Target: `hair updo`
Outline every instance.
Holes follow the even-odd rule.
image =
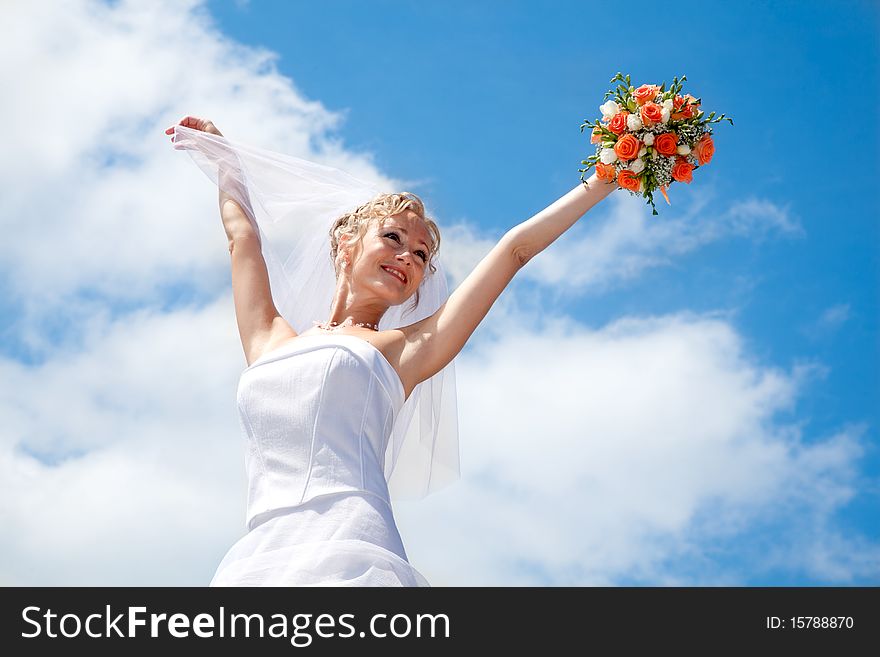
[[[427,262],[431,274],[436,273],[436,267],[433,263],[433,257],[438,252],[440,243],[440,232],[436,223],[425,214],[424,204],[417,195],[407,192],[382,193],[350,212],[343,215],[335,220],[330,231],[330,254],[337,277],[340,270],[338,259],[340,238],[346,234],[349,238],[349,243],[353,244],[362,239],[372,221],[377,220],[382,224],[390,217],[408,210],[418,215],[426,224],[431,240]],[[419,302],[419,290],[415,294],[415,307]]]
[[[351,212],[347,213],[336,219],[330,231],[330,253],[337,275],[339,271],[337,260],[340,238],[344,235],[349,236],[350,243],[355,243],[363,237],[371,221],[375,219],[381,222],[390,217],[408,210],[414,212],[427,226],[432,242],[427,260],[432,274],[437,270],[432,261],[439,249],[440,239],[440,232],[436,223],[426,216],[424,205],[419,197],[409,192],[380,194]]]

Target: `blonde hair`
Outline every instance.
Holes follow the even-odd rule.
[[[433,258],[439,250],[440,240],[440,232],[436,223],[426,215],[424,205],[419,197],[409,192],[381,193],[366,203],[336,219],[330,231],[330,254],[337,277],[339,273],[338,257],[340,238],[345,235],[349,237],[349,243],[354,244],[362,239],[372,221],[376,220],[383,224],[390,216],[397,215],[407,210],[414,212],[426,224],[432,243],[429,247],[427,262],[431,274],[436,273],[436,267],[433,263]],[[415,295],[415,308],[419,301],[419,290]]]

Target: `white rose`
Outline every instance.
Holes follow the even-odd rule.
[[[677,147],[677,153],[680,155],[688,155],[691,151],[690,147],[686,144],[682,144]]]
[[[639,157],[643,157],[647,152],[647,148],[643,146],[643,147],[640,148],[638,155]]]
[[[662,102],[661,105],[662,108],[671,111],[673,108],[673,100],[671,99],[667,99]]]
[[[634,132],[640,130],[643,126],[642,122],[640,118],[637,114],[629,114],[627,117],[627,126],[630,131]]]
[[[669,121],[670,115],[670,110],[665,107],[663,107],[661,111],[661,122],[665,124]]]
[[[603,148],[600,152],[600,161],[605,165],[611,164],[617,160],[617,156],[613,148]]]
[[[635,174],[637,174],[644,170],[645,164],[643,160],[639,158],[633,160],[629,167],[631,171]]]
[[[609,100],[599,107],[604,119],[610,119],[621,110],[619,106],[614,100]]]
[[[655,136],[654,138],[654,134],[649,132],[644,135],[643,141],[646,146],[652,146],[654,142]]]

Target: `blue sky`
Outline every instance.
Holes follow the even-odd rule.
[[[222,31],[240,42],[268,47],[279,53],[278,67],[307,95],[348,114],[338,133],[352,149],[374,152],[378,166],[394,175],[428,181],[421,189],[440,216],[466,218],[490,234],[499,234],[571,189],[587,145],[578,130],[581,119],[599,117],[597,107],[612,75],[621,70],[640,82],[659,82],[686,73],[688,90],[702,98],[705,108],[734,116],[735,128],[723,123],[716,130],[717,158],[697,175],[693,186],[711,188],[716,202],[760,196],[788,209],[805,230],[801,238],[733,239],[708,246],[625,287],[565,300],[566,310],[588,324],[601,324],[622,313],[737,307],[734,321],[763,361],[785,367],[799,359],[817,359],[829,367],[826,378],[807,388],[793,412],[809,417],[806,434],[827,432],[844,420],[870,423],[873,440],[863,462],[869,489],[840,514],[841,521],[875,540],[880,539],[877,480],[880,463],[876,440],[880,419],[880,216],[875,195],[877,132],[867,128],[860,137],[831,139],[832,126],[850,116],[871,114],[871,90],[878,88],[878,9],[875,2],[757,2],[713,3],[684,1],[656,12],[652,3],[626,3],[624,16],[635,21],[630,40],[600,4],[565,2],[408,3],[404,2],[211,2],[209,6]],[[687,205],[690,190],[679,184],[671,193],[675,204]],[[656,24],[651,37],[639,35],[639,24]]]
[[[495,234],[530,216],[570,189],[581,158],[589,151],[578,129],[582,117],[597,118],[597,104],[618,69],[641,81],[665,81],[683,72],[706,108],[734,116],[735,128],[725,123],[715,131],[719,157],[700,173],[694,186],[709,187],[721,198],[763,197],[788,208],[806,229],[806,238],[749,243],[735,239],[690,256],[671,271],[657,271],[633,288],[577,301],[579,317],[601,322],[626,310],[662,311],[677,307],[704,308],[743,302],[735,281],[745,278],[754,281],[738,320],[764,356],[782,364],[811,353],[835,365],[827,383],[839,393],[815,399],[816,422],[843,416],[880,420],[878,301],[880,228],[876,199],[869,193],[878,170],[873,154],[878,144],[877,132],[865,131],[863,144],[831,144],[826,123],[849,113],[850,101],[878,85],[877,6],[872,2],[677,3],[663,12],[669,51],[657,53],[655,39],[634,38],[622,48],[609,28],[604,38],[597,18],[604,10],[580,3],[212,2],[208,5],[223,32],[243,43],[268,47],[279,54],[277,65],[306,95],[348,115],[338,134],[351,149],[373,152],[378,165],[393,175],[427,181],[421,189],[442,217],[464,217]],[[818,336],[806,330],[830,307],[849,305],[845,326],[839,334]],[[844,149],[846,166],[828,165],[828,149]],[[694,26],[678,53],[672,54],[682,25]],[[678,186],[672,195],[677,204],[687,204],[689,189]],[[651,15],[648,2],[627,3],[627,7]],[[297,25],[323,26],[299,31]]]
[[[626,2],[610,16],[606,4],[517,2],[167,2],[82,2],[46,19],[21,5],[17,19],[24,28],[0,52],[29,64],[7,80],[17,100],[0,110],[7,126],[40,119],[41,131],[14,131],[0,169],[9,183],[0,219],[21,238],[2,247],[4,416],[0,494],[15,501],[0,519],[19,529],[0,541],[0,583],[203,584],[242,529],[244,485],[232,393],[242,366],[229,293],[228,266],[213,188],[182,154],[170,149],[161,131],[186,113],[210,117],[229,137],[388,180],[411,181],[444,231],[443,254],[457,284],[502,233],[576,186],[589,143],[578,127],[584,118],[595,119],[610,78],[620,70],[642,84],[687,74],[686,90],[735,120],[716,127],[716,157],[686,185],[674,184],[655,218],[648,207],[619,190],[524,268],[458,359],[463,481],[423,501],[395,507],[411,561],[435,584],[617,584],[862,585],[880,582],[880,449],[880,281],[875,114],[880,13],[875,2],[679,2],[659,10],[652,3]],[[505,407],[494,392],[513,380],[522,397]],[[67,523],[65,558],[50,550]]]

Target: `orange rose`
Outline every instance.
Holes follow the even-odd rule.
[[[640,141],[631,134],[626,134],[617,141],[614,147],[615,154],[617,155],[620,160],[631,160],[636,158],[642,145]]]
[[[665,156],[675,155],[676,153],[678,143],[676,133],[668,132],[656,136],[653,146],[658,153]]]
[[[630,113],[626,111],[621,111],[612,117],[607,128],[619,136],[625,132],[627,125],[627,117]]]
[[[700,165],[704,165],[709,163],[714,155],[715,149],[711,136],[706,132],[701,139],[696,144],[693,149],[693,153],[697,158]]]
[[[678,158],[673,166],[671,174],[674,180],[689,184],[692,180],[692,172],[694,167],[684,158]]]
[[[662,121],[662,107],[656,103],[648,102],[640,108],[640,117],[644,125],[649,126]]]
[[[592,130],[591,136],[591,144],[596,144],[602,142],[602,132],[600,128],[597,127]]]
[[[630,191],[637,192],[641,191],[641,184],[642,182],[640,178],[630,170],[622,170],[619,174],[617,180],[618,185],[622,188]]]
[[[639,105],[643,105],[648,102],[654,100],[660,89],[658,85],[652,85],[644,84],[634,91],[633,95]]]
[[[616,170],[613,164],[609,164],[607,165],[599,161],[596,165],[596,174],[599,179],[606,182],[614,182],[616,175]]]
[[[687,98],[694,99],[689,94],[688,97],[676,96],[673,100],[673,110],[671,114],[671,119],[676,120],[691,118],[696,114],[695,106]]]

